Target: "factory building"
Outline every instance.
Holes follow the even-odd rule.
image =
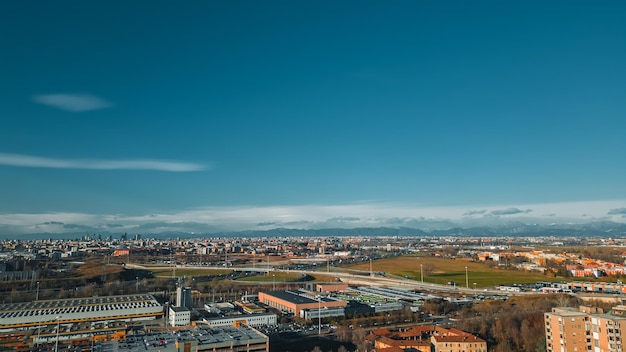
[[[105,352],[134,352],[138,351],[155,352],[176,352],[195,351],[199,352],[208,351],[235,351],[258,352],[269,352],[269,338],[265,335],[253,328],[244,325],[237,327],[226,327],[220,328],[200,327],[193,329],[154,332],[143,335],[134,336],[122,341],[113,341],[101,346],[100,351]]]
[[[397,288],[381,287],[375,287],[361,286],[357,288],[350,288],[349,291],[358,293],[366,295],[373,295],[389,300],[397,301],[402,300],[410,302],[418,301],[422,301],[430,299],[435,299],[440,298],[439,296],[429,295],[430,294],[419,293],[409,290]]]
[[[309,309],[304,309],[300,310],[300,317],[306,320],[310,320],[324,318],[343,316],[345,315],[345,307],[333,307],[335,308]]]
[[[19,335],[23,337],[20,343],[27,343],[36,344],[89,339],[95,341],[103,341],[124,339],[128,325],[140,321],[152,321],[163,317],[163,308],[152,295],[138,295],[116,296],[39,301],[4,304],[0,305],[0,338]]]
[[[323,284],[316,284],[315,288],[317,292],[323,293],[336,292],[342,292],[347,290],[349,286],[345,283],[327,283]]]
[[[302,310],[307,309],[311,310],[318,309],[344,307],[348,304],[345,301],[323,296],[316,296],[314,292],[302,290],[291,291],[289,290],[284,291],[279,291],[259,292],[259,301],[266,305],[289,313],[293,313],[296,316],[300,316]]]
[[[536,291],[541,292],[588,292],[624,294],[626,293],[626,285],[621,283],[601,282],[590,282],[575,281],[571,282],[535,282]]]
[[[232,326],[238,323],[254,327],[273,326],[277,324],[277,318],[276,314],[266,313],[268,314],[255,314],[234,316],[230,316],[215,318],[209,318],[202,320],[212,327],[221,327]]]
[[[4,304],[0,305],[0,330],[5,330],[34,327],[42,325],[75,323],[80,322],[91,322],[117,320],[127,321],[140,320],[151,320],[163,317],[163,308],[152,295],[138,295],[114,296],[53,300],[48,300],[29,302]]]

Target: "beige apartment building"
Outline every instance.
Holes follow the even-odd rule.
[[[626,306],[617,306],[608,314],[604,314],[601,309],[582,306],[578,309],[572,308],[553,308],[552,311],[544,314],[545,322],[546,348],[548,352],[577,352],[581,351],[604,352],[624,352],[625,350],[622,344],[621,334],[622,326],[626,329]]]

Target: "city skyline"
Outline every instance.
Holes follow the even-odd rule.
[[[440,227],[447,223],[465,226],[516,221],[541,224],[602,221],[626,222],[626,164],[622,162],[626,141],[625,65],[626,4],[615,2],[596,4],[580,1],[546,3],[538,1],[520,3],[478,2],[325,2],[311,3],[275,2],[201,3],[108,2],[101,4],[67,1],[59,3],[5,3],[0,5],[1,59],[0,112],[4,126],[0,129],[0,234],[61,233],[76,229],[154,233],[170,231],[203,232],[287,227],[302,228],[383,226]]]

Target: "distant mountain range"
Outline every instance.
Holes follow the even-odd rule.
[[[550,236],[561,237],[568,236],[621,237],[626,236],[626,224],[606,221],[575,224],[553,224],[549,225],[527,224],[520,222],[511,222],[505,225],[473,227],[453,227],[445,229],[430,230],[406,227],[371,227],[349,228],[303,229],[296,229],[281,227],[272,229],[205,233],[206,234],[183,232],[165,232],[153,234],[147,233],[141,235],[145,238],[190,238],[213,237],[286,237],[361,236],[367,237],[378,236],[468,236],[476,237],[485,236]],[[68,232],[66,233],[38,233],[9,236],[0,236],[0,238],[25,240],[30,239],[72,239],[79,238],[88,234],[91,235],[95,233],[79,232]],[[97,232],[103,238],[110,236],[118,239],[122,233],[106,232]],[[128,234],[129,239],[135,234]]]

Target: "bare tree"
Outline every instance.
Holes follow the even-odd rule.
[[[559,307],[569,307],[572,305],[572,301],[571,297],[567,294],[560,294],[555,297],[556,306]]]
[[[351,329],[346,326],[338,326],[336,330],[336,335],[339,341],[343,341],[347,342],[351,340],[352,334]]]
[[[352,340],[353,342],[356,346],[358,351],[361,352],[367,352],[370,346],[370,345],[366,338],[366,333],[364,330],[360,329],[359,330],[355,330],[352,335]]]
[[[421,264],[421,270],[426,277],[430,276],[434,271],[435,270],[435,266],[431,263],[424,263],[426,264]]]

